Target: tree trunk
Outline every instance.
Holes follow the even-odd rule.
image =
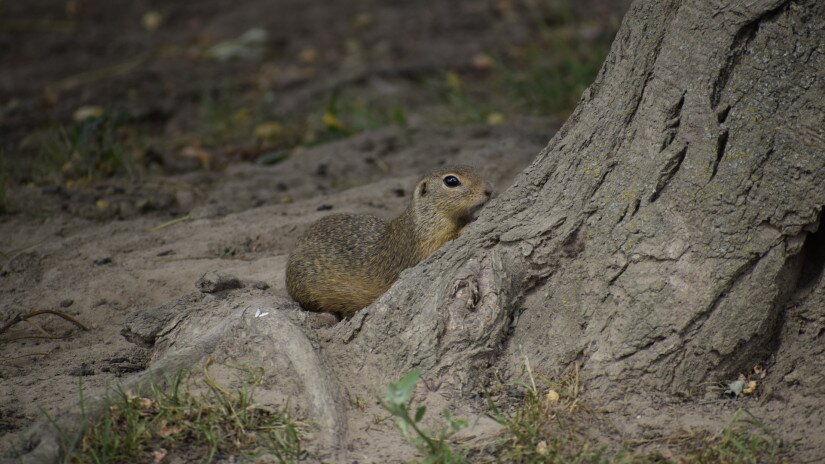
[[[424,263],[404,273],[387,294],[339,328],[327,353],[348,353],[336,361],[340,377],[352,372],[379,385],[416,366],[464,391],[492,363],[526,355],[532,363],[551,371],[578,361],[591,388],[616,397],[640,386],[684,394],[707,380],[719,380],[767,361],[777,348],[789,299],[818,281],[823,264],[822,253],[807,253],[822,246],[823,234],[816,234],[825,200],[825,5],[821,0],[683,1],[639,0],[631,7],[600,73],[569,120],[515,184],[487,207],[479,221]]]

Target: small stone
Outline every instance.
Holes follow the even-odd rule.
[[[174,255],[175,253],[175,251],[171,249],[166,249],[168,250],[164,250],[158,253],[156,256],[160,257],[165,256]]]
[[[111,256],[102,256],[97,258],[93,261],[95,265],[104,265],[112,263],[112,259]]]
[[[64,308],[67,308],[71,306],[74,302],[72,299],[64,299],[60,302],[60,306]]]
[[[318,211],[325,211],[332,210],[333,208],[333,206],[328,204],[321,204],[323,205],[319,205],[316,209]]]
[[[252,284],[253,288],[261,290],[266,290],[266,289],[270,288],[270,285],[265,282],[261,281],[257,281]]]
[[[203,275],[196,283],[196,287],[203,293],[214,293],[226,290],[241,288],[242,284],[238,278],[232,275],[216,271],[210,271]]]

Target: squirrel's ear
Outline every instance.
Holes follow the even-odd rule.
[[[427,192],[428,185],[427,184],[427,179],[425,179],[420,182],[416,188],[416,193],[418,197],[424,196]]]

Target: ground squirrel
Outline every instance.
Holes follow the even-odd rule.
[[[490,184],[482,179],[477,170],[467,166],[448,166],[431,171],[417,183],[410,204],[400,216],[388,222],[371,215],[337,214],[325,217],[313,224],[300,240],[288,259],[286,281],[288,293],[305,309],[331,312],[347,318],[369,304],[390,287],[401,271],[418,263],[447,242],[457,237],[473,216],[490,198],[493,192]]]

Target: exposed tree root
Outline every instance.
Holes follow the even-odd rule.
[[[321,444],[335,446],[343,442],[346,435],[346,413],[339,386],[309,340],[300,328],[290,321],[284,307],[258,304],[252,304],[238,310],[211,329],[183,348],[168,351],[147,370],[121,384],[120,389],[137,394],[149,391],[153,384],[164,383],[169,376],[182,369],[187,369],[199,364],[220,350],[229,347],[254,347],[254,361],[263,361],[270,357],[284,356],[288,359],[294,372],[303,386],[304,398],[311,414],[311,420],[319,429],[318,438]],[[1,462],[31,463],[54,462],[65,452],[65,444],[82,433],[83,427],[106,410],[107,396],[114,390],[108,390],[87,398],[82,411],[75,410],[59,413],[53,421],[42,420],[28,431],[28,439],[34,448],[19,458]],[[170,323],[179,324],[179,320]]]

